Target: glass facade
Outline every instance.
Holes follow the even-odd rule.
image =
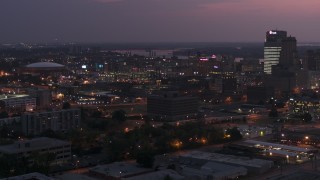
[[[279,64],[281,49],[283,48],[279,47],[264,47],[264,72],[267,74],[271,74],[272,70],[272,66],[275,65]]]

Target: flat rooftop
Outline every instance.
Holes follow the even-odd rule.
[[[290,152],[283,150],[276,150],[272,149],[267,151],[270,153],[286,156],[291,157],[295,157],[299,154],[298,153]]]
[[[97,180],[97,178],[92,177],[88,176],[85,174],[68,173],[67,173],[54,177],[59,180]]]
[[[320,179],[320,173],[316,172],[301,171],[299,172],[300,171],[292,173],[291,174],[283,175],[276,176],[268,178],[268,179],[273,180],[303,180],[303,179],[306,180],[311,180],[311,179],[315,180]]]
[[[176,180],[181,180],[185,179],[184,177],[179,174],[175,171],[170,169],[166,169],[164,170],[155,171],[148,173],[139,175],[127,178],[123,178],[123,179],[128,180],[157,180],[164,179],[169,175],[171,179]]]
[[[132,176],[149,172],[153,171],[152,170],[147,168],[139,167],[138,164],[129,162],[115,162],[111,164],[101,165],[96,166],[90,169],[89,171],[107,176],[119,178],[122,177],[128,177]]]
[[[25,94],[21,94],[11,95],[13,94],[7,95],[1,94],[0,96],[0,100],[12,99],[19,98],[29,97],[29,95]]]
[[[36,138],[28,140],[19,140],[12,144],[0,146],[0,151],[1,153],[10,154],[16,154],[21,152],[39,150],[44,148],[48,148],[62,146],[70,145],[70,143],[69,142],[51,138],[43,137],[39,137],[41,138]]]
[[[181,165],[181,171],[182,175],[184,175],[188,177],[192,177],[196,176],[201,177],[207,177],[208,175],[212,175],[214,180],[215,179],[233,179],[241,175],[243,175],[241,176],[247,175],[247,170],[245,167],[239,166],[235,166],[224,164],[225,163],[215,162],[210,161],[199,167],[194,167],[187,165]],[[193,162],[190,163],[193,164]]]
[[[228,163],[232,164],[237,165],[248,167],[254,167],[259,168],[267,166],[270,167],[273,165],[273,162],[268,160],[258,159],[253,159],[246,157],[239,156],[229,155],[214,153],[205,152],[199,151],[191,151],[191,152],[184,154],[179,157],[183,157],[200,159],[217,162]]]
[[[243,142],[246,143],[255,145],[270,146],[268,147],[280,148],[286,150],[288,150],[298,152],[302,152],[307,153],[315,150],[317,149],[307,148],[303,148],[295,146],[290,146],[281,144],[265,142],[263,141],[250,140],[247,140]]]
[[[33,173],[26,174],[18,176],[17,176],[1,179],[0,180],[54,180],[54,178],[52,178],[40,173],[35,172]]]
[[[213,162],[208,162],[201,167],[201,168],[207,170],[211,171],[212,172],[216,172],[229,171],[233,169],[239,169],[239,167],[234,166],[221,163]]]

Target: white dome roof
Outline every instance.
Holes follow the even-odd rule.
[[[57,63],[47,62],[36,62],[38,63],[33,63],[26,66],[28,68],[62,68],[66,66]]]

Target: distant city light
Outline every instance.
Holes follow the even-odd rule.
[[[199,59],[201,60],[199,61],[208,61],[210,59],[203,57]]]

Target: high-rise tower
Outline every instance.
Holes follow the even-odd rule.
[[[272,30],[267,32],[266,33],[266,39],[264,45],[264,71],[267,75],[272,73],[272,67],[277,65],[284,69],[288,69],[294,66],[295,65],[297,50],[297,42],[295,38],[296,37],[287,36],[287,32],[285,31]]]

